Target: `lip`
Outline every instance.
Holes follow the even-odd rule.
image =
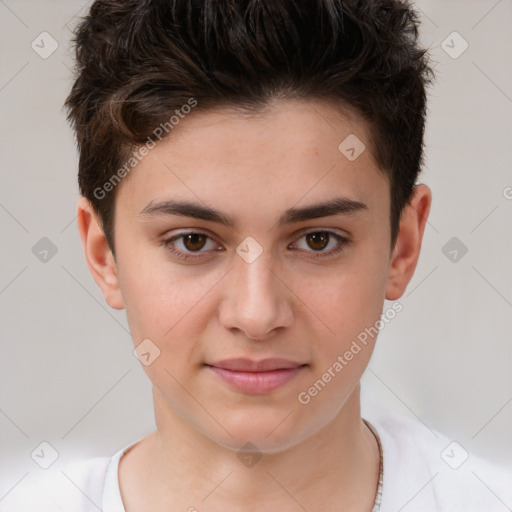
[[[233,359],[220,361],[215,363],[206,365],[210,370],[218,376],[231,387],[242,393],[253,394],[262,394],[269,393],[283,386],[297,376],[307,365],[284,359],[273,358],[259,361],[255,361],[247,359]]]
[[[296,368],[304,365],[302,363],[281,358],[269,358],[257,361],[246,358],[233,358],[207,364],[210,366],[234,371],[247,372],[265,372],[274,370]]]

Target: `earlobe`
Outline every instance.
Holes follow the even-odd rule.
[[[115,309],[123,309],[124,305],[119,284],[117,264],[109,247],[98,217],[91,204],[85,197],[81,197],[77,206],[77,211],[78,227],[83,246],[87,264],[92,276],[100,288],[108,305]]]
[[[424,230],[429,215],[432,196],[429,187],[423,184],[415,186],[413,192],[410,202],[404,207],[400,223],[400,231],[392,254],[386,291],[386,300],[396,300],[402,296],[406,288],[414,273],[419,258]]]

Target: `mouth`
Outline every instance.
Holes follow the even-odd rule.
[[[257,361],[246,359],[234,359],[219,361],[205,366],[210,370],[225,383],[232,388],[240,392],[248,394],[264,394],[269,393],[283,386],[292,380],[309,365],[298,362],[283,359],[274,358]]]

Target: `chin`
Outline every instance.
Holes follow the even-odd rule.
[[[237,453],[246,452],[250,453],[273,454],[281,453],[291,448],[301,442],[289,436],[276,438],[259,433],[248,432],[229,438],[213,439],[218,444]]]
[[[301,428],[291,407],[287,413],[285,408],[265,413],[260,409],[251,413],[237,414],[236,418],[225,416],[221,427],[207,434],[211,439],[224,447],[238,452],[242,450],[249,451],[257,451],[263,453],[272,454],[282,452],[294,446],[309,436]]]

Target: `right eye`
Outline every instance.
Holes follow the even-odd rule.
[[[212,240],[207,233],[198,231],[189,231],[187,232],[183,232],[163,241],[164,246],[173,254],[182,259],[196,259],[202,257],[202,254],[209,251],[202,251],[203,248],[208,245],[209,240],[217,249],[210,247],[210,250],[219,250],[217,245]],[[177,246],[181,246],[181,248],[177,248]]]

